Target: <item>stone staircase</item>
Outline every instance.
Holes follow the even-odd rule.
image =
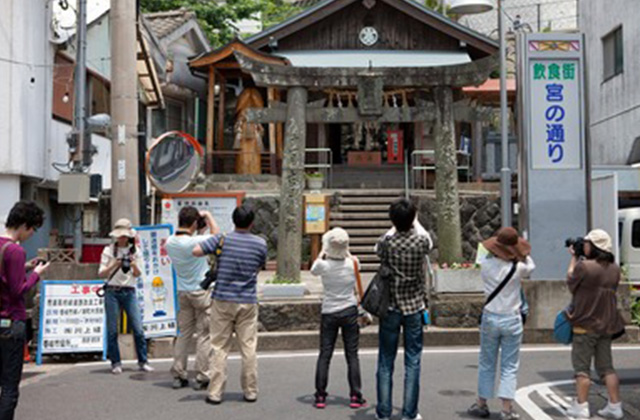
[[[374,251],[374,246],[381,235],[385,233],[392,225],[388,217],[388,211],[390,203],[404,194],[404,190],[396,189],[352,190],[337,190],[338,204],[330,214],[330,227],[342,227],[349,233],[351,253],[361,261],[362,272],[372,272],[377,270],[379,265],[379,259]]]

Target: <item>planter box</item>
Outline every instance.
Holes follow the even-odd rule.
[[[436,293],[481,293],[484,291],[484,287],[480,273],[480,269],[444,269],[440,268],[435,271],[434,285],[433,286]]]
[[[319,190],[323,189],[324,183],[324,178],[307,178],[307,186],[309,190]]]
[[[302,298],[307,293],[307,289],[305,285],[301,283],[302,284],[264,284],[262,287],[262,296],[265,298]]]
[[[348,151],[348,166],[380,166],[382,163],[382,155],[380,151]]]

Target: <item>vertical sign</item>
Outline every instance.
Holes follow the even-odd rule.
[[[142,255],[143,261],[142,274],[137,280],[136,286],[138,303],[141,310],[145,337],[151,338],[177,335],[177,298],[176,279],[172,264],[168,256],[165,245],[167,240],[173,231],[172,225],[156,225],[135,228],[137,235],[137,245]]]
[[[520,130],[520,161],[518,178],[519,182],[520,227],[532,245],[532,256],[538,265],[531,278],[543,280],[561,280],[565,278],[569,255],[564,246],[565,238],[586,235],[589,226],[588,181],[588,150],[586,146],[584,90],[584,40],[581,34],[546,33],[542,34],[518,34],[518,90]]]
[[[97,352],[105,354],[106,334],[106,328],[103,298],[98,297],[96,293],[104,283],[102,280],[90,281],[75,281],[43,280],[41,284],[39,335],[36,362],[42,364],[42,354]]]

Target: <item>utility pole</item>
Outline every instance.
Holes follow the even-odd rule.
[[[86,85],[86,53],[87,5],[86,0],[78,0],[76,37],[77,39],[76,63],[74,73],[74,113],[73,130],[71,135],[74,139],[75,151],[72,158],[72,173],[83,173],[86,166],[91,165],[90,144],[90,136],[87,132]],[[74,207],[74,234],[73,239],[76,261],[80,261],[82,254],[82,242],[83,238],[82,221],[82,204],[76,204]]]
[[[111,0],[111,106],[112,128],[112,172],[111,217],[113,223],[121,218],[128,218],[134,226],[140,224],[140,195],[138,179],[138,173],[141,169],[138,165],[138,109],[136,64],[137,58],[137,0]]]
[[[507,227],[511,226],[511,175],[509,163],[508,109],[507,94],[507,50],[508,46],[506,40],[506,25],[503,8],[504,2],[500,0],[498,2],[499,26],[500,64],[500,108],[502,157],[501,180],[501,210],[502,226]]]

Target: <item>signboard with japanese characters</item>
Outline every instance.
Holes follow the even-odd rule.
[[[173,232],[173,227],[169,225],[155,225],[153,226],[144,226],[135,228],[137,235],[137,246],[142,254],[143,264],[141,276],[137,280],[136,290],[138,303],[142,313],[143,329],[147,338],[177,336],[177,302],[176,279],[172,264],[168,256],[165,245],[168,238]]]
[[[589,226],[589,175],[587,169],[589,165],[585,126],[584,38],[582,34],[546,33],[520,33],[518,37],[518,124],[520,131],[518,177],[519,228],[532,245],[532,257],[537,263],[537,268],[531,275],[531,280],[564,280],[566,276],[566,259],[565,238],[583,236],[587,233]]]
[[[579,59],[532,59],[529,63],[529,78],[530,106],[528,110],[531,133],[531,162],[533,169],[577,169],[581,167],[582,147],[581,88],[577,72],[580,66]]]
[[[37,355],[37,363],[42,364],[42,354],[73,353],[88,353],[95,352],[104,354],[106,346],[106,325],[103,298],[97,296],[96,292],[100,289],[104,282],[100,280],[83,281],[43,280],[41,284],[40,303],[40,316]]]
[[[179,210],[187,206],[192,206],[201,211],[209,211],[213,216],[220,228],[222,233],[230,233],[234,228],[232,218],[232,214],[236,207],[242,204],[244,193],[183,193],[166,196],[162,201],[162,223],[170,224],[177,228]]]

